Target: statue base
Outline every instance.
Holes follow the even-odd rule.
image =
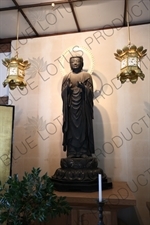
[[[98,165],[97,159],[92,157],[87,157],[85,158],[62,158],[60,164],[61,164],[61,168],[57,169],[51,179],[54,184],[54,189],[58,191],[64,191],[71,192],[69,191],[87,192],[91,192],[98,191],[98,174],[102,174],[102,188],[103,190],[112,188],[112,182],[110,178],[107,178],[106,174],[103,173],[103,170],[97,167]]]

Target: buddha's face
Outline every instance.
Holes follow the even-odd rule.
[[[82,70],[82,66],[83,66],[81,58],[77,57],[72,57],[70,60],[70,66],[73,72],[77,72],[76,73],[81,71]]]

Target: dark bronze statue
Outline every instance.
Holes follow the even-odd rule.
[[[93,126],[93,85],[92,78],[90,74],[82,70],[83,66],[83,58],[80,56],[75,56],[70,58],[70,65],[72,72],[65,76],[62,83],[62,89],[63,111],[63,143],[64,151],[67,151],[67,158],[78,158],[82,157],[83,158],[92,156],[92,153],[94,153],[94,149]]]
[[[102,185],[103,189],[107,189],[112,188],[112,183],[110,179],[108,179],[106,175],[101,168],[98,167],[98,159],[91,155],[94,151],[93,124],[93,85],[92,78],[90,74],[82,70],[83,66],[83,58],[78,56],[70,58],[70,65],[72,72],[65,76],[62,83],[62,89],[63,111],[63,125],[62,129],[63,133],[63,143],[64,151],[67,151],[67,158],[61,158],[60,163],[61,168],[57,169],[52,177],[52,181],[54,182],[54,186],[57,191],[78,191],[89,192],[98,190],[98,174],[102,174]]]

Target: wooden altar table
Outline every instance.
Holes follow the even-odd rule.
[[[56,196],[66,196],[66,200],[70,203],[70,205],[72,208],[71,212],[69,216],[62,216],[59,218],[55,219],[52,221],[52,225],[97,225],[98,223],[98,202],[97,204],[98,196],[98,192],[89,192],[91,193],[83,192],[61,192],[55,191]],[[136,205],[136,201],[134,196],[126,182],[113,182],[113,188],[108,190],[103,190],[102,194],[103,198],[107,200],[107,201],[104,207],[104,215],[106,211],[107,212],[110,213],[110,221],[104,221],[105,225],[109,224],[113,225],[117,225],[118,224],[117,219],[117,213],[119,209],[130,207]]]

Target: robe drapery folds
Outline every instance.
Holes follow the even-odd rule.
[[[63,141],[64,151],[67,151],[67,156],[73,155],[77,157],[84,155],[91,156],[92,153],[94,153],[94,149],[93,126],[93,85],[92,78],[90,74],[82,71],[83,72],[75,73],[72,72],[65,76],[62,83],[62,89],[63,111],[63,125],[62,129],[63,133]]]

